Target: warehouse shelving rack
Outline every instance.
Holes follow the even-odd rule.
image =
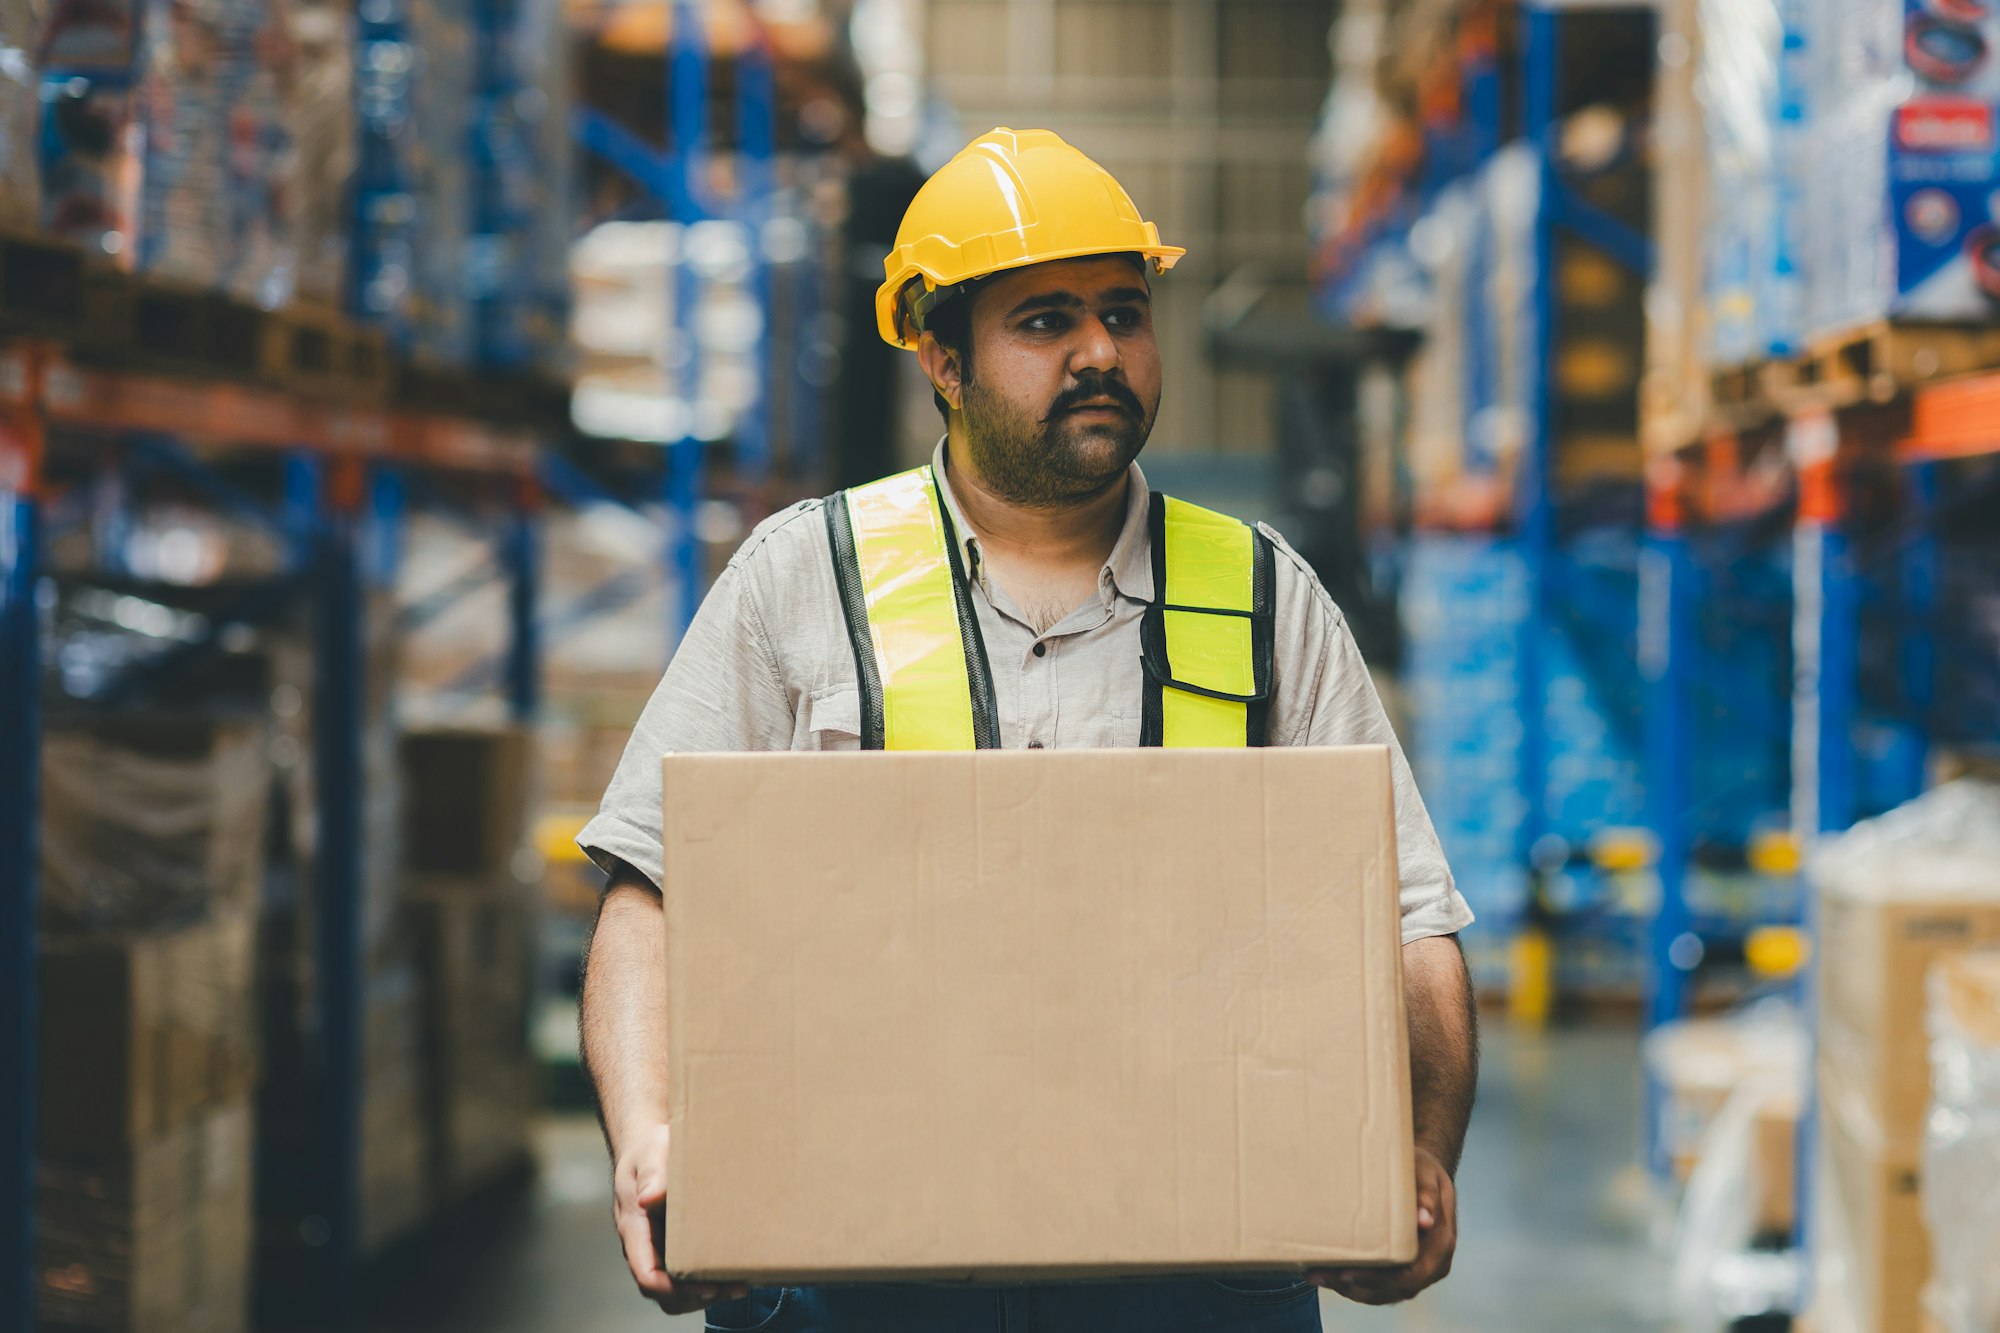
[[[1530,153],[1538,203],[1532,222],[1519,351],[1533,372],[1519,403],[1522,432],[1516,465],[1467,462],[1464,476],[1436,496],[1405,496],[1407,524],[1417,532],[1484,533],[1510,571],[1481,596],[1505,599],[1517,585],[1526,606],[1510,628],[1511,704],[1506,732],[1515,736],[1503,803],[1521,812],[1493,822],[1493,841],[1510,834],[1509,862],[1530,876],[1526,915],[1496,924],[1535,935],[1550,925],[1583,938],[1608,932],[1615,947],[1637,926],[1613,900],[1625,892],[1611,877],[1628,867],[1630,838],[1574,847],[1559,837],[1552,768],[1563,744],[1549,709],[1562,668],[1544,637],[1548,627],[1567,617],[1608,661],[1579,662],[1623,725],[1628,681],[1615,647],[1637,639],[1636,601],[1624,590],[1636,572],[1639,504],[1637,483],[1589,495],[1558,467],[1558,367],[1564,315],[1555,264],[1567,245],[1577,243],[1643,282],[1655,263],[1652,239],[1593,199],[1591,181],[1564,161],[1565,85],[1580,67],[1565,50],[1565,27],[1578,15],[1639,15],[1653,8],[1642,0],[1525,0],[1517,6],[1511,48],[1503,52],[1503,23],[1491,13],[1458,39],[1457,92],[1423,109],[1423,169],[1412,173],[1371,231],[1375,244],[1418,250],[1405,236],[1449,187],[1488,167],[1502,151]],[[1486,307],[1491,250],[1486,244],[1467,261],[1466,436],[1484,409],[1509,405],[1497,379],[1510,357],[1495,343],[1502,335]],[[1548,992],[1548,959],[1523,948],[1512,961],[1518,1012],[1541,1012]],[[1487,736],[1455,739],[1452,751],[1501,742]],[[1553,890],[1561,878],[1572,878],[1576,893]],[[1322,296],[1338,307],[1339,287]],[[1629,744],[1638,744],[1636,710]]]
[[[1555,271],[1559,237],[1570,234],[1645,279],[1655,263],[1652,239],[1597,207],[1571,186],[1562,167],[1558,95],[1563,63],[1564,16],[1581,10],[1622,11],[1650,9],[1650,4],[1524,4],[1522,9],[1522,136],[1536,151],[1539,179],[1530,298],[1535,349],[1529,427],[1515,509],[1529,597],[1519,647],[1522,734],[1520,781],[1524,812],[1519,837],[1520,859],[1537,875],[1550,825],[1546,799],[1549,787],[1548,677],[1542,629],[1554,621],[1559,591],[1576,583],[1559,534],[1559,497],[1554,462],[1558,392],[1554,359],[1560,332]],[[1649,952],[1659,949],[1657,925],[1648,933]],[[1606,627],[1623,634],[1623,624]]]
[[[0,337],[0,978],[0,1078],[11,1090],[0,1111],[0,1323],[32,1328],[37,1079],[40,688],[46,619],[44,554],[54,529],[86,520],[76,494],[54,493],[45,481],[52,431],[108,444],[102,475],[114,495],[120,469],[163,466],[213,503],[283,538],[295,567],[224,614],[177,661],[212,647],[227,623],[251,623],[303,597],[311,604],[317,688],[313,724],[317,819],[317,939],[322,1070],[331,1097],[316,1192],[326,1221],[324,1314],[350,1316],[358,1272],[362,760],[367,590],[392,578],[410,498],[439,491],[425,477],[470,478],[505,514],[482,532],[496,552],[490,565],[404,613],[420,619],[500,575],[508,581],[508,643],[501,660],[467,674],[466,690],[500,689],[517,721],[531,722],[539,710],[541,649],[546,634],[629,599],[629,589],[592,589],[573,606],[544,608],[539,573],[543,503],[615,501],[649,518],[660,510],[616,493],[550,447],[568,425],[535,415],[552,397],[523,384],[416,367],[414,398],[390,403],[389,386],[411,368],[382,356],[380,334],[336,322],[337,365],[302,391],[261,364],[217,363],[157,346],[128,357],[76,317],[93,299],[85,290],[51,329]],[[776,183],[776,100],[769,48],[759,42],[737,60],[739,193],[724,204],[706,197],[706,59],[696,4],[680,0],[668,66],[670,149],[658,155],[587,110],[577,113],[577,137],[634,175],[682,222],[729,216],[756,234],[771,215]],[[381,0],[358,12],[355,91],[358,141],[348,304],[396,344],[407,335],[384,296],[412,264],[414,200],[400,145],[414,67],[404,4]],[[679,589],[670,628],[677,639],[698,605],[706,562],[695,514],[703,495],[705,443],[690,433],[667,449],[661,494],[670,528],[668,574]],[[519,145],[503,115],[474,136],[474,234],[491,237],[523,224],[496,175]],[[516,0],[479,0],[471,14],[480,38],[476,88],[490,110],[520,92],[521,76],[505,40]],[[499,334],[480,349],[497,366],[520,360],[507,336],[532,294],[505,280],[484,294],[479,325]],[[282,498],[250,497],[202,461],[207,453],[281,456]],[[760,486],[770,470],[769,422],[759,411],[736,434],[737,475]],[[773,275],[760,244],[750,245],[768,340]],[[97,271],[84,261],[78,279],[146,296],[150,283]],[[680,334],[693,350],[692,301],[680,300]],[[684,363],[684,392],[691,400],[699,367],[692,355]],[[96,517],[115,539],[117,505]],[[29,239],[38,256],[63,247]]]
[[[44,621],[43,552],[58,520],[73,523],[75,506],[43,486],[53,431],[107,442],[111,468],[169,459],[180,480],[285,539],[295,566],[212,620],[204,636],[173,654],[178,665],[214,646],[228,624],[252,624],[304,597],[311,601],[316,679],[313,753],[319,833],[315,868],[322,1075],[331,1094],[318,1193],[326,1220],[328,1291],[336,1308],[351,1292],[357,1262],[360,1039],[360,866],[365,584],[383,571],[369,559],[369,528],[393,525],[399,508],[394,470],[444,471],[503,478],[513,511],[501,546],[513,625],[505,681],[511,708],[524,721],[536,708],[535,461],[539,439],[531,429],[468,418],[306,399],[286,390],[224,378],[202,380],[82,360],[58,340],[0,342],[0,566],[7,574],[0,615],[1,842],[5,850],[8,1039],[5,1046],[8,1213],[0,1288],[22,1328],[31,1327],[36,1087],[39,702]],[[192,440],[211,450],[277,452],[283,458],[284,499],[272,505],[249,496],[177,445]]]
[[[578,144],[619,170],[673,221],[684,227],[723,219],[743,229],[752,274],[751,285],[761,318],[753,359],[766,379],[735,435],[736,472],[753,488],[767,482],[773,462],[768,408],[775,279],[766,242],[777,190],[776,96],[771,49],[761,33],[735,56],[738,189],[733,199],[717,199],[710,185],[709,62],[698,3],[676,0],[666,54],[668,143],[659,151],[614,118],[586,105],[575,110],[573,129]],[[683,434],[667,446],[661,496],[671,525],[668,547],[669,574],[679,594],[674,627],[676,639],[692,620],[700,600],[703,551],[696,523],[708,447],[695,432],[693,408],[702,372],[695,324],[699,279],[684,250],[671,272],[674,335],[682,350],[677,393],[687,408]]]
[[[1730,401],[1704,438],[1656,461],[1651,475],[1650,544],[1664,552],[1652,586],[1662,671],[1652,685],[1663,712],[1681,718],[1700,683],[1687,603],[1700,582],[1688,545],[1701,524],[1750,509],[1790,516],[1793,661],[1786,720],[1791,738],[1790,805],[1793,836],[1805,846],[1923,792],[1939,735],[1939,666],[1955,627],[1940,607],[1941,527],[1958,513],[1995,504],[1995,481],[1964,488],[1948,472],[1956,463],[2000,457],[2000,370],[1966,372],[1978,359],[1978,331],[1916,327],[1898,334],[1919,344],[1936,340],[1945,350],[1917,361],[1957,372],[1940,379],[1887,371],[1863,381],[1802,375],[1797,364],[1777,363],[1734,377],[1762,387]],[[1809,1105],[1799,1136],[1795,1241],[1809,1258],[1818,1110]],[[1662,789],[1657,812],[1662,840],[1684,836],[1689,799],[1684,768],[1648,777]],[[1798,925],[1804,940],[1801,990],[1808,1016],[1817,1013],[1817,913],[1812,895],[1802,894]],[[1870,616],[1894,641],[1873,655],[1889,677],[1864,690],[1864,624]],[[1780,467],[1745,472],[1743,441],[1755,433],[1781,441]],[[1685,754],[1685,728],[1661,746]],[[1889,738],[1887,745],[1863,745],[1864,728]]]

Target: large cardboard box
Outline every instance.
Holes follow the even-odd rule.
[[[1819,1038],[1822,1062],[1838,1070],[1844,1087],[1897,1154],[1913,1159],[1920,1149],[1930,1090],[1928,1043],[1925,1035],[1926,975],[1939,960],[1973,949],[2000,946],[2000,879],[1991,896],[1872,898],[1835,890],[1821,895],[1821,996]]]
[[[1931,1267],[1931,1244],[1920,1206],[1921,1154],[1898,1146],[1871,1111],[1869,1089],[1847,1082],[1840,1070],[1822,1064],[1820,1079],[1820,1144],[1815,1263],[1816,1305],[1828,1333],[1915,1333],[1919,1327],[1920,1297]]]
[[[664,759],[671,1123],[666,1263],[677,1274],[758,1281],[918,1278],[935,1280],[1294,1270],[1325,1264],[1407,1262],[1417,1243],[1392,798],[1386,750],[1364,749],[681,755]]]
[[[247,914],[235,913],[175,930],[121,938],[47,937],[41,957],[43,975],[41,1116],[43,1150],[54,1153],[111,1151],[169,1133],[208,1109],[249,1095],[257,1066],[253,995],[255,922]]]
[[[247,1101],[239,1100],[210,1110],[164,1133],[134,1143],[77,1154],[44,1154],[39,1167],[36,1286],[37,1328],[56,1333],[243,1333],[247,1329],[252,1220],[252,1121]]]
[[[529,1154],[529,1125],[535,1100],[536,1071],[528,1042],[528,1003],[533,964],[532,916],[523,889],[499,895],[472,895],[420,879],[412,885],[412,918],[419,950],[423,1095],[429,1191],[440,1204],[454,1200],[518,1167]]]
[[[402,841],[406,869],[424,876],[455,876],[495,883],[512,882],[514,858],[526,843],[534,750],[534,733],[522,728],[444,728],[406,731],[399,740],[404,809]]]

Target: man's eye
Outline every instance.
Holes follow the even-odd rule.
[[[1064,316],[1056,313],[1043,313],[1031,317],[1024,325],[1027,330],[1038,332],[1049,332],[1058,331],[1065,327],[1067,322]]]
[[[1107,326],[1115,328],[1135,328],[1142,322],[1141,312],[1135,308],[1128,307],[1110,311],[1104,317],[1104,321]]]

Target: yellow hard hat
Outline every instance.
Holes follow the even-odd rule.
[[[929,179],[916,195],[901,222],[876,301],[880,335],[895,347],[914,348],[918,339],[906,335],[898,305],[903,288],[920,276],[929,295],[1008,269],[1059,259],[1101,254],[1135,253],[1151,260],[1156,272],[1166,272],[1186,250],[1161,244],[1156,224],[1145,221],[1112,174],[1049,130],[1016,131],[1002,127],[976,139]],[[918,301],[919,324],[935,301]]]

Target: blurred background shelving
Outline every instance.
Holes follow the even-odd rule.
[[[565,1218],[595,1166],[574,1042],[576,962],[604,877],[572,845],[708,581],[756,521],[786,505],[924,459],[939,429],[921,375],[873,334],[872,295],[902,212],[927,173],[992,124],[1047,124],[1105,164],[1189,257],[1156,287],[1169,390],[1144,466],[1163,489],[1279,527],[1339,602],[1374,671],[1478,925],[1464,941],[1495,1027],[1488,1100],[1467,1166],[1468,1235],[1513,1236],[1399,1321],[1327,1307],[1336,1328],[1562,1327],[1914,1328],[1926,1272],[1936,1327],[1962,1333],[1951,1240],[1918,1254],[1943,1190],[1920,1101],[1889,1105],[1883,1086],[1924,1084],[1923,974],[1941,947],[1896,925],[1914,912],[1965,945],[2000,946],[1980,799],[2000,759],[2000,289],[1991,276],[2000,90],[1953,51],[2000,34],[1967,0],[1656,0],[171,0],[0,0],[0,1082],[0,1324],[8,1327],[501,1326],[506,1310],[398,1316],[377,1299],[464,1222],[523,1192]],[[1898,880],[1885,838],[1973,886],[1947,901]],[[1880,977],[1881,1029],[1853,1033],[1853,976]],[[1560,1137],[1582,1160],[1523,1176]]]

